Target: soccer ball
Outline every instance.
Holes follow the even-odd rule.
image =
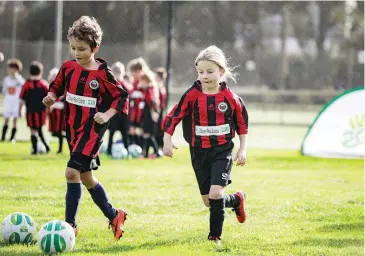
[[[112,158],[115,159],[123,159],[128,157],[128,152],[126,148],[125,150],[124,144],[120,143],[116,143],[112,145]]]
[[[128,149],[129,154],[134,158],[137,158],[141,156],[142,154],[142,148],[139,146],[135,144],[133,144],[129,146]]]
[[[36,232],[36,225],[32,217],[25,213],[21,212],[16,212],[7,216],[2,223],[1,229],[3,238],[5,242],[10,244],[19,243],[23,243],[27,244],[31,242]]]
[[[38,245],[43,252],[47,254],[60,253],[70,251],[74,248],[75,242],[75,234],[73,229],[70,224],[64,221],[60,220],[55,220],[48,222],[42,226],[39,232],[37,237],[37,241]]]
[[[37,144],[37,153],[40,154],[45,154],[46,152],[46,148],[44,144],[40,141],[38,141]]]

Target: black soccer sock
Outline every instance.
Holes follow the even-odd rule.
[[[82,190],[81,183],[67,183],[67,190],[65,200],[66,198],[65,221],[71,224],[75,227],[76,225],[76,217],[82,193]]]
[[[156,141],[159,148],[163,148],[163,136],[156,136],[155,139],[156,137]]]
[[[111,155],[113,140],[114,135],[114,131],[110,131],[109,136],[108,142],[107,153],[109,155]]]
[[[38,153],[37,146],[37,140],[38,142],[37,137],[38,136],[32,135],[31,136],[32,149],[33,148],[32,154],[36,154]]]
[[[239,197],[233,194],[225,194],[224,196],[224,200],[225,208],[235,208],[239,206],[240,205],[240,201]]]
[[[129,141],[131,140],[129,140],[130,138],[127,132],[127,130],[122,130],[121,132],[124,145],[125,148],[128,149],[128,146],[130,145]]]
[[[143,138],[144,140],[143,147],[144,157],[147,158],[148,158],[149,154],[150,143],[149,138]]]
[[[50,150],[50,148],[46,141],[44,137],[43,132],[41,128],[38,129],[38,134],[41,140],[45,147],[47,152],[51,151]]]
[[[59,135],[58,133],[59,145],[58,153],[61,153],[62,152],[63,144],[63,135],[60,133]]]
[[[10,141],[12,141],[15,137],[17,130],[17,128],[13,127],[11,133]]]
[[[139,145],[142,149],[143,148],[144,140],[143,136],[137,136],[137,140],[136,140],[138,147]]]
[[[89,192],[94,202],[101,210],[106,217],[111,221],[113,220],[117,213],[116,209],[114,208],[113,207],[109,201],[107,194],[104,188],[101,183],[98,183],[94,188],[88,189]]]
[[[210,231],[209,236],[218,237],[220,237],[222,233],[223,224],[224,220],[224,212],[225,214],[224,207],[224,199],[222,198],[220,199],[209,199],[210,205]]]
[[[156,155],[159,156],[158,149],[158,145],[154,136],[151,136],[149,139],[150,143],[149,143],[153,148]]]
[[[1,140],[4,141],[6,136],[6,133],[8,129],[8,125],[4,125],[2,131],[2,135]]]

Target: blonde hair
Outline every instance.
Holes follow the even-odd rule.
[[[236,67],[232,67],[230,66],[226,57],[224,53],[221,49],[214,45],[212,45],[201,51],[200,52],[197,57],[195,61],[195,66],[197,66],[198,62],[203,60],[207,61],[211,61],[218,65],[218,66],[224,70],[224,74],[222,78],[222,80],[226,81],[226,78],[230,78],[232,80],[236,83],[236,74],[233,72]]]
[[[59,69],[57,68],[52,68],[49,72],[47,79],[50,84],[53,80],[54,80],[57,75],[59,71]]]
[[[113,63],[111,67],[112,73],[118,78],[122,77],[123,78],[125,74],[125,65],[122,63],[118,61],[114,63]]]

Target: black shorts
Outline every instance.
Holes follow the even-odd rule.
[[[100,160],[98,156],[95,159],[91,157],[84,155],[80,153],[71,153],[70,156],[70,158],[67,164],[67,167],[75,169],[79,171],[81,172],[79,173],[84,173],[93,170],[97,170],[100,165]]]
[[[232,166],[233,162],[233,155],[232,151],[234,146],[233,141],[226,144],[207,149],[198,148],[190,147],[190,152],[192,165],[195,173],[201,195],[205,195],[209,194],[210,189],[211,185],[219,185],[225,187],[231,183],[230,176]]]
[[[145,110],[147,111],[144,111],[141,121],[141,128],[142,128],[144,133],[148,133],[149,134],[154,135],[156,126],[156,123],[153,121],[151,113],[149,110]]]

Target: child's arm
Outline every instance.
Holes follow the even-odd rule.
[[[128,114],[129,100],[128,92],[123,89],[119,82],[118,83],[111,71],[108,67],[101,71],[105,72],[100,78],[102,81],[100,89],[100,94],[104,95],[111,99],[111,103],[110,107],[105,113],[99,112],[94,115],[94,119],[97,123],[102,124],[108,122],[116,113],[121,111],[127,115]]]
[[[172,136],[177,125],[182,119],[184,116],[189,114],[189,105],[190,107],[189,100],[189,91],[184,94],[180,100],[180,102],[176,105],[175,106],[165,118],[163,122],[164,132],[164,139],[163,137],[164,145],[163,150],[165,156],[172,157],[173,153],[173,148],[177,149],[177,148],[172,142]]]
[[[242,99],[241,98],[237,98],[234,113],[234,119],[236,130],[239,136],[240,143],[240,147],[235,157],[235,161],[237,161],[236,165],[239,166],[244,166],[246,162],[247,137],[248,129],[248,116],[246,108]]]

